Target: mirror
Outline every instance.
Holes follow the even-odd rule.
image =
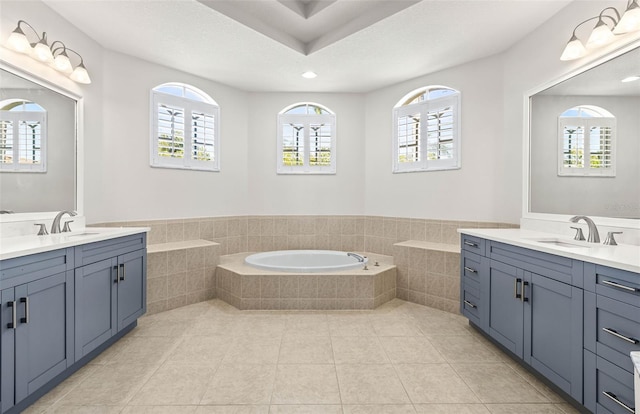
[[[613,58],[530,96],[529,145],[529,213],[580,215],[640,220],[640,80],[622,82],[622,80],[634,76],[640,77],[640,47],[636,47]]]
[[[44,212],[78,208],[76,187],[77,101],[53,88],[45,86],[5,69],[0,69],[0,210],[7,210],[16,213]],[[14,215],[2,214],[3,219]]]

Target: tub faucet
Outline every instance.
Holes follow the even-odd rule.
[[[69,211],[65,210],[60,212],[59,212],[54,219],[52,225],[51,230],[51,234],[61,233],[61,229],[60,224],[61,219],[64,214],[68,214],[71,216],[75,216],[78,214],[74,211]]]
[[[587,223],[589,231],[587,241],[593,243],[599,243],[600,241],[599,234],[595,223],[589,217],[585,216],[575,216],[570,219],[571,223],[576,223],[580,220],[584,220]]]
[[[365,259],[364,257],[355,253],[352,253],[350,252],[346,254],[349,256],[351,256],[357,259],[359,261],[357,262],[363,263]]]

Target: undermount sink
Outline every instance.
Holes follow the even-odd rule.
[[[545,238],[543,239],[534,239],[535,242],[546,244],[569,248],[588,248],[591,247],[584,242],[574,242],[567,240],[555,238]]]
[[[81,232],[83,233],[80,233],[70,234],[66,236],[70,238],[73,237],[80,237],[94,235],[99,234],[99,232]]]

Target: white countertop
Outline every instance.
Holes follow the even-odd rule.
[[[522,229],[490,229],[478,228],[476,229],[458,229],[459,233],[465,234],[534,250],[583,261],[607,266],[633,272],[640,273],[640,246],[634,245],[622,245],[612,246],[600,244],[576,241],[569,237],[561,235]],[[572,247],[543,243],[538,240],[557,240],[572,244]]]
[[[75,246],[144,232],[148,232],[151,229],[144,227],[136,227],[106,228],[90,227],[80,230],[76,230],[71,232],[41,236],[34,235],[0,238],[0,260],[8,259]]]
[[[639,373],[640,371],[640,351],[636,351],[629,353],[631,354],[631,358],[635,367],[635,368]]]

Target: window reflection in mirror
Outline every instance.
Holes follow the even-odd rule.
[[[640,48],[635,48],[600,65],[581,73],[530,97],[530,141],[529,212],[536,213],[579,215],[632,219],[640,219],[640,89],[640,81],[626,82],[621,81],[633,75],[640,75]]]
[[[0,73],[0,211],[11,211],[17,213],[56,211],[76,208],[76,101],[48,88],[2,69]]]

